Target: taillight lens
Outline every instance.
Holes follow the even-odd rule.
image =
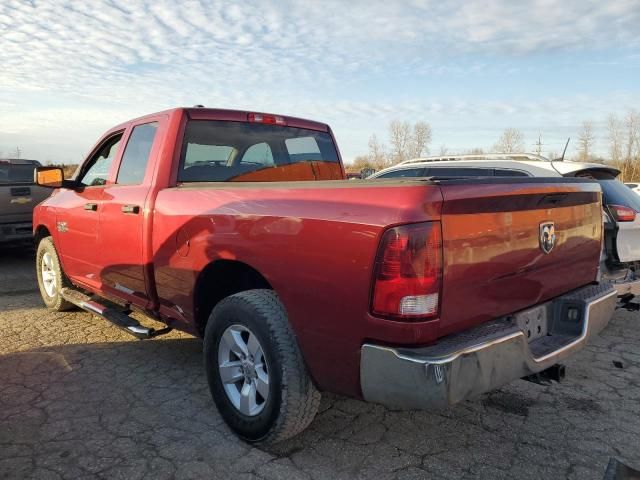
[[[438,316],[442,271],[442,249],[440,222],[428,222],[395,227],[385,232],[382,238],[376,259],[372,307],[372,314],[403,319],[421,319]]]
[[[614,205],[609,205],[609,208],[613,215],[616,221],[621,222],[631,222],[635,220],[637,212],[632,208],[626,206]]]
[[[248,122],[255,123],[271,124],[276,125],[280,125],[285,126],[286,122],[283,117],[269,114],[253,113],[249,113],[247,117]]]

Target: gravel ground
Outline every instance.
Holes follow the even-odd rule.
[[[563,383],[548,387],[519,380],[500,390],[444,411],[406,413],[325,393],[319,414],[309,429],[295,439],[268,449],[253,448],[235,438],[221,419],[209,395],[201,361],[202,342],[178,332],[150,341],[138,341],[98,318],[84,312],[52,313],[43,308],[33,273],[33,251],[3,248],[0,254],[0,478],[121,478],[126,479],[203,478],[372,479],[473,478],[555,478],[602,479],[609,458],[614,457],[640,470],[640,313],[619,312],[598,340],[567,362],[567,378]]]

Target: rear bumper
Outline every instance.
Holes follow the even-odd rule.
[[[547,312],[548,334],[530,342],[512,315],[464,332],[440,339],[436,344],[421,348],[392,348],[370,344],[362,345],[360,365],[361,387],[365,400],[392,406],[412,409],[445,407],[494,389],[521,377],[542,371],[581,349],[591,336],[597,335],[609,322],[616,304],[617,292],[609,283],[585,287],[541,305]]]
[[[32,223],[30,222],[21,222],[19,223],[0,224],[0,243],[29,240],[33,238]]]
[[[636,280],[625,282],[617,282],[613,284],[613,285],[617,292],[617,296],[624,296],[628,295],[639,296],[640,294],[640,280]]]

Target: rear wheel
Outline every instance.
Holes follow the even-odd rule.
[[[319,406],[320,396],[309,376],[283,306],[274,292],[270,290],[250,290],[233,295],[222,300],[214,309],[209,318],[205,332],[204,347],[204,361],[210,388],[213,398],[224,420],[242,439],[253,443],[274,443],[291,437],[305,429],[314,418]]]
[[[60,311],[65,311],[74,308],[74,305],[63,298],[60,293],[61,289],[72,287],[71,283],[63,272],[58,255],[51,237],[45,237],[39,242],[36,257],[36,265],[38,284],[42,298],[47,307],[53,310]]]

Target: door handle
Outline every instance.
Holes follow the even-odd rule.
[[[87,203],[84,205],[84,209],[88,211],[97,211],[98,207],[98,204],[96,203]]]
[[[140,207],[137,205],[125,205],[121,207],[121,211],[126,214],[138,214],[140,211]]]

